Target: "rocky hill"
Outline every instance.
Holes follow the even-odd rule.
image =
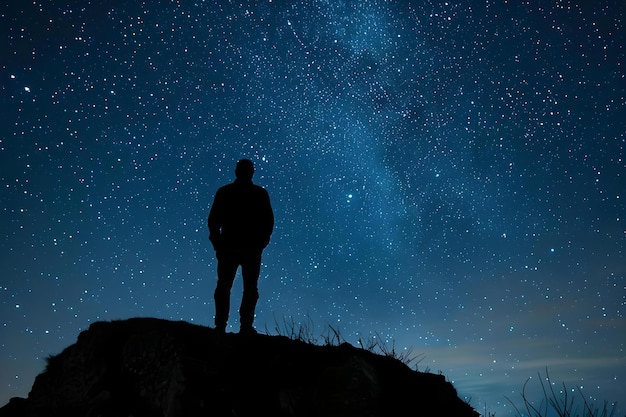
[[[399,360],[345,344],[337,346],[319,346],[281,336],[221,334],[212,329],[188,323],[146,318],[136,318],[122,321],[95,323],[79,335],[77,342],[49,359],[46,370],[37,377],[27,399],[14,398],[0,410],[0,417],[73,416],[129,417],[150,416],[168,417],[189,416],[283,416],[287,417],[306,416],[342,417],[347,416],[420,416],[475,417],[479,414],[458,397],[454,387],[446,381],[444,376],[414,371]]]

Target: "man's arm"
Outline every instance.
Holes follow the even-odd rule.
[[[274,220],[274,215],[269,196],[269,194],[264,189],[264,204],[261,206],[264,208],[263,219],[263,230],[265,238],[264,247],[268,245],[270,240],[270,237],[273,231],[275,219]]]
[[[207,224],[209,231],[209,239],[217,252],[219,245],[220,241],[222,216],[221,213],[221,199],[219,189],[216,194],[207,219]]]

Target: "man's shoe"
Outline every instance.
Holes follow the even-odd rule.
[[[240,328],[239,334],[244,335],[256,335],[259,333],[251,326],[244,326]]]

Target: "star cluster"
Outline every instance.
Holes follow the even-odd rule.
[[[508,398],[517,399],[524,382],[549,368],[551,378],[582,389],[592,401],[617,401],[626,376],[626,304],[625,138],[624,5],[619,1],[578,2],[436,1],[264,1],[256,2],[163,0],[151,2],[13,2],[0,6],[1,56],[0,189],[2,202],[0,303],[1,403],[26,395],[46,356],[59,352],[93,321],[152,316],[212,325],[215,264],[205,220],[216,189],[232,180],[235,160],[245,157],[256,162],[255,182],[269,190],[276,217],[276,229],[264,255],[256,326],[271,331],[284,319],[322,330],[330,325],[351,343],[370,338],[420,356],[419,367],[443,372],[476,409],[511,414]]]

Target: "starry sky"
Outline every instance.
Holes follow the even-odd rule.
[[[622,400],[626,381],[626,186],[626,137],[625,4],[621,1],[302,0],[224,1],[10,1],[0,5],[0,207],[0,405],[13,396],[25,397],[49,355],[57,354],[94,321],[150,316],[212,325],[216,265],[205,220],[216,189],[233,180],[236,160],[250,157],[256,164],[255,182],[269,190],[276,217],[275,231],[263,259],[256,327],[274,334],[277,323],[294,322],[321,334],[329,325],[351,344],[370,340],[418,357],[417,369],[443,373],[478,411],[511,416],[525,380],[531,393],[543,374],[599,403]],[[233,289],[233,310],[240,303],[240,278]],[[235,309],[229,331],[239,331]]]

